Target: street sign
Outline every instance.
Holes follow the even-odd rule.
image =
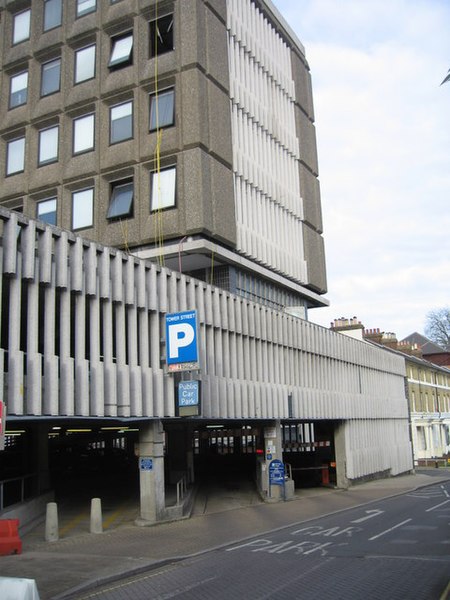
[[[195,310],[176,313],[166,314],[166,360],[169,370],[174,371],[199,369],[198,358],[197,314]]]
[[[184,380],[178,382],[176,414],[181,417],[198,416],[201,414],[201,382],[198,380]]]
[[[285,470],[284,465],[280,459],[275,459],[270,462],[269,467],[269,485],[284,485],[285,481]]]
[[[153,470],[153,459],[151,458],[145,457],[141,457],[139,462],[139,466],[140,470],[146,471],[150,471]]]
[[[194,380],[192,381],[180,381],[178,388],[178,403],[180,407],[185,406],[195,406],[199,404],[199,380]]]

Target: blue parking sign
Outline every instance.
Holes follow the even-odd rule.
[[[197,319],[197,315],[196,310],[192,310],[178,313],[166,314],[166,358],[168,366],[183,363],[198,363]]]

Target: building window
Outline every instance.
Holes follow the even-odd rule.
[[[84,190],[73,192],[72,197],[72,229],[75,230],[92,227],[93,223],[93,210],[94,188],[89,188]]]
[[[37,218],[40,220],[52,225],[56,225],[57,220],[57,216],[56,212],[57,208],[57,202],[56,198],[50,198],[45,200],[38,202],[37,207]]]
[[[172,51],[174,47],[173,32],[173,13],[159,18],[150,22],[150,58]]]
[[[6,174],[9,175],[25,171],[24,170],[25,148],[25,137],[21,137],[14,140],[9,141],[7,144],[7,163]]]
[[[128,33],[126,34],[112,38],[111,43],[112,41],[110,60],[108,64],[108,68],[114,68],[126,66],[132,64],[133,33]]]
[[[134,186],[133,181],[128,180],[128,181],[115,182],[111,187],[111,198],[107,216],[108,219],[115,219],[123,217],[128,217],[132,216],[133,210],[133,206]]]
[[[13,16],[13,45],[29,39],[30,35],[31,9],[29,9],[17,14]]]
[[[45,0],[44,5],[44,31],[47,31],[57,27],[61,26],[62,20],[62,0]]]
[[[96,44],[75,51],[75,83],[79,83],[91,79],[95,77]]]
[[[75,154],[89,151],[94,148],[94,114],[90,114],[74,119],[73,124],[73,153]]]
[[[151,173],[151,211],[163,209],[175,206],[176,196],[176,167],[171,167],[160,171]]]
[[[112,144],[126,140],[133,137],[133,103],[130,101],[110,108],[110,143]]]
[[[57,161],[58,157],[58,149],[59,127],[55,126],[39,131],[39,148],[38,163],[40,166]]]
[[[157,129],[170,126],[174,124],[174,88],[160,93],[156,94],[150,96],[150,105],[149,128],[151,132]]]
[[[60,91],[60,85],[61,59],[59,58],[43,64],[42,66],[41,83],[41,96],[45,96]]]
[[[28,71],[24,71],[24,72],[11,76],[10,83],[10,92],[9,103],[10,109],[21,105],[26,104],[27,100],[28,76]]]
[[[76,16],[79,17],[83,16],[96,10],[96,0],[77,0],[76,7]]]

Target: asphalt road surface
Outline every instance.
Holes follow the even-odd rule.
[[[80,598],[102,600],[162,600],[177,598],[185,600],[262,599],[286,600],[301,599],[316,599],[445,600],[450,579],[450,481],[311,521],[294,525],[212,551],[178,561],[129,579],[111,583],[107,587],[86,592]]]

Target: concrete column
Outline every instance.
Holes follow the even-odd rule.
[[[169,472],[169,484],[176,484],[185,474],[190,477],[189,481],[192,481],[193,469],[192,434],[192,428],[188,425],[180,425],[175,427],[171,427],[167,434],[169,438],[170,451]]]
[[[50,489],[49,455],[49,448],[48,437],[49,427],[45,424],[37,424],[34,429],[33,434],[33,444],[34,470],[37,474],[36,493],[40,494]]]
[[[143,526],[152,524],[164,519],[165,505],[164,460],[164,433],[161,421],[154,420],[140,426],[138,454],[139,458],[140,492],[140,517],[136,520],[136,524]]]
[[[271,462],[276,459],[282,461],[282,441],[281,422],[278,419],[265,426],[263,431],[264,437],[264,458],[260,461],[261,475],[259,479],[262,494],[268,499],[277,500],[281,499],[283,495],[283,486],[277,485],[270,486],[269,481],[269,467]]]
[[[344,489],[348,489],[349,485],[349,480],[347,479],[346,466],[346,429],[347,425],[345,421],[336,424],[334,435],[335,449],[336,473],[336,487]]]

